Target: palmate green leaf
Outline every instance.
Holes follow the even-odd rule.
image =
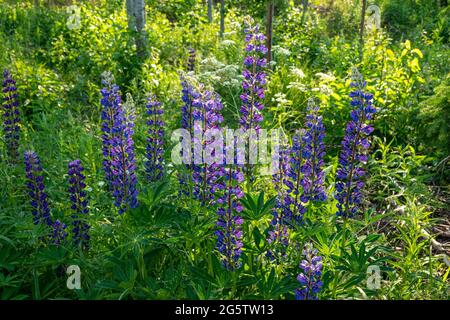
[[[41,265],[55,265],[64,264],[67,253],[67,249],[62,246],[61,246],[50,245],[46,247],[41,249],[37,252],[37,255],[39,259]]]
[[[0,288],[9,287],[13,287],[20,283],[20,280],[18,280],[19,275],[6,275],[6,276],[2,273],[0,271]]]
[[[261,191],[257,198],[252,196],[251,194],[246,194],[244,199],[241,200],[242,204],[243,204],[245,209],[242,213],[243,218],[247,220],[260,220],[263,216],[268,215],[275,204],[276,199],[277,198],[273,197],[264,202],[264,193],[265,192]]]
[[[238,287],[242,287],[245,288],[256,284],[261,280],[256,277],[253,275],[247,274],[249,275],[244,275],[239,279],[238,284],[237,282]]]

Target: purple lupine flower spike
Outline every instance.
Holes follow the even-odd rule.
[[[240,111],[242,115],[240,121],[241,128],[246,130],[253,129],[258,133],[260,128],[259,124],[264,120],[261,112],[263,108],[264,90],[266,83],[266,75],[264,71],[266,64],[266,60],[264,57],[267,52],[265,45],[265,35],[259,31],[259,25],[253,25],[253,19],[247,18],[245,22],[246,25],[244,30],[246,34],[245,39],[246,45],[245,50],[247,55],[244,60],[244,69],[242,74],[244,78],[242,83],[243,91],[241,97],[242,105]]]
[[[146,157],[147,161],[145,162],[147,178],[151,182],[160,180],[164,174],[163,160],[164,150],[163,148],[164,144],[164,128],[165,124],[162,118],[164,111],[161,106],[161,102],[157,100],[155,95],[150,95],[147,104],[147,111],[148,119],[147,123],[148,127],[148,134],[146,152]]]
[[[344,138],[342,142],[342,149],[339,158],[339,166],[337,172],[336,193],[335,197],[337,201],[337,215],[348,217],[354,216],[358,211],[363,199],[361,191],[364,185],[363,178],[365,174],[364,166],[367,160],[367,151],[370,146],[369,136],[373,131],[373,127],[366,122],[371,120],[376,110],[372,104],[373,95],[364,92],[366,83],[356,68],[353,71],[351,86],[356,89],[349,94],[352,99],[351,104],[353,108],[351,112],[351,120],[347,125]]]
[[[49,226],[53,225],[52,224],[52,220],[50,215],[50,211],[47,199],[47,195],[45,191],[45,187],[43,181],[44,179],[42,175],[42,167],[39,158],[35,152],[31,151],[26,151],[24,154],[24,159],[26,174],[27,182],[27,186],[29,191],[30,203],[33,210],[32,212],[34,224],[44,223]]]
[[[273,260],[278,260],[285,257],[288,244],[288,227],[292,221],[293,217],[293,213],[292,209],[293,199],[290,192],[293,188],[293,185],[289,175],[291,169],[290,166],[290,150],[286,143],[282,143],[276,150],[278,154],[273,160],[273,164],[276,170],[272,178],[275,189],[277,192],[276,204],[272,211],[273,215],[269,231],[269,236],[267,240],[270,246],[266,256]]]
[[[111,73],[105,71],[102,75],[102,83],[104,87],[101,91],[102,98],[101,99],[101,104],[103,108],[101,116],[102,116],[102,134],[103,168],[105,175],[105,179],[110,190],[112,190],[112,182],[111,153],[112,143],[116,140],[123,128],[123,116],[122,103],[119,91],[119,87],[113,83],[114,79]]]
[[[58,219],[51,225],[52,229],[52,230],[49,236],[51,243],[58,246],[61,245],[64,240],[67,236],[67,232],[65,231],[67,227],[66,224],[65,224]]]
[[[325,201],[327,197],[324,188],[324,173],[323,169],[324,163],[325,147],[323,142],[325,135],[325,128],[322,121],[322,117],[318,115],[319,107],[315,105],[313,98],[308,100],[308,109],[309,113],[307,116],[306,131],[303,137],[303,147],[302,151],[305,162],[302,167],[302,171],[304,174],[302,181],[303,192],[302,197],[302,202],[315,201]]]
[[[194,110],[193,101],[198,98],[198,93],[195,91],[193,86],[187,78],[181,75],[182,95],[182,100],[184,104],[181,108],[182,117],[181,122],[181,127],[186,130],[190,135],[190,137],[193,137],[194,131],[194,123],[193,112]],[[186,163],[184,172],[180,172],[178,175],[179,185],[180,183],[179,193],[180,197],[181,195],[190,196],[191,191],[190,186],[192,181],[192,177],[193,163]],[[191,147],[191,155],[193,150]]]
[[[194,109],[193,113],[194,123],[194,135],[193,139],[194,147],[194,160],[192,178],[194,185],[193,192],[193,196],[200,201],[201,205],[207,205],[213,200],[216,187],[216,182],[218,179],[218,163],[217,158],[221,156],[215,154],[215,149],[212,145],[215,141],[212,135],[218,132],[220,123],[224,120],[221,113],[223,106],[218,95],[207,90],[200,89],[201,93],[193,102]]]
[[[295,296],[297,300],[318,300],[318,294],[322,288],[323,284],[321,280],[322,272],[322,257],[317,255],[317,250],[312,247],[312,244],[308,243],[303,251],[304,259],[300,262],[301,273],[296,277],[300,284],[300,288],[295,290]]]
[[[3,107],[3,130],[7,153],[12,164],[13,163],[17,163],[19,156],[18,149],[19,147],[20,131],[19,125],[20,119],[19,104],[16,83],[9,70],[5,69],[3,75],[4,78],[3,83],[3,89],[2,89],[4,98]]]
[[[215,233],[217,237],[217,248],[219,252],[223,266],[228,270],[235,270],[241,266],[240,258],[243,246],[241,225],[244,223],[240,213],[243,209],[240,199],[245,195],[240,186],[244,180],[244,176],[240,167],[237,163],[236,157],[233,164],[228,165],[222,160],[223,164],[218,167],[219,173],[222,178],[217,184],[216,191],[218,195],[216,202],[218,206],[217,212],[218,216],[217,226],[218,228]],[[224,158],[227,151],[231,147],[227,145],[224,151]],[[235,138],[234,144],[237,143]]]
[[[68,163],[69,189],[68,189],[70,196],[72,215],[72,228],[73,238],[75,245],[80,245],[84,249],[89,249],[89,242],[90,238],[89,233],[90,226],[85,221],[89,211],[88,206],[88,201],[86,191],[85,177],[83,173],[84,169],[79,159],[78,159]]]
[[[101,101],[103,106],[102,119],[102,130],[103,150],[104,160],[103,165],[106,179],[115,201],[114,203],[118,208],[119,215],[131,208],[135,208],[138,204],[137,198],[138,192],[136,187],[137,183],[137,178],[135,173],[136,167],[133,138],[134,130],[134,104],[130,95],[126,105],[129,108],[123,109],[118,86],[113,84],[113,76],[109,73],[103,73],[103,83],[106,87],[101,90],[103,97]]]
[[[290,169],[288,172],[292,184],[288,191],[291,195],[293,200],[293,207],[292,224],[297,224],[301,222],[303,218],[303,215],[306,211],[301,198],[302,191],[303,167],[304,162],[303,153],[303,138],[302,138],[305,134],[305,130],[302,129],[295,133],[292,140],[292,144],[290,160]]]
[[[113,195],[115,199],[115,204],[119,209],[118,213],[122,214],[131,208],[135,208],[139,205],[137,200],[138,192],[137,187],[136,164],[133,137],[134,133],[134,122],[135,118],[134,109],[134,103],[130,94],[129,96],[125,105],[122,122],[123,126],[117,128],[119,135],[113,139],[111,151],[111,164],[113,176]]]

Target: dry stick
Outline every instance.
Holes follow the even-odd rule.
[[[446,252],[446,250],[442,244],[434,239],[424,228],[421,228],[421,231],[426,238],[430,240],[432,246],[436,251],[441,252]]]

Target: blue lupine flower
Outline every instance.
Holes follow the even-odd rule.
[[[207,136],[218,132],[220,123],[224,120],[221,113],[223,106],[218,95],[207,90],[200,89],[201,93],[193,102],[194,109],[193,113],[194,123],[194,135],[193,139],[194,149],[194,160],[192,176],[192,180],[194,184],[193,192],[193,196],[197,199],[204,205],[208,204],[213,200],[216,187],[216,182],[218,179],[219,164],[215,161],[220,155],[215,155],[215,148],[209,148],[211,144],[215,141],[212,136]]]
[[[194,122],[193,115],[193,108],[194,108],[192,104],[194,99],[198,98],[198,94],[189,80],[185,77],[181,75],[182,95],[182,100],[184,104],[181,109],[182,114],[181,125],[182,128],[188,130],[193,136],[193,126]]]
[[[162,118],[164,111],[161,106],[161,102],[158,102],[155,95],[150,95],[147,104],[147,111],[148,119],[147,123],[148,127],[148,134],[146,152],[146,157],[147,161],[145,162],[147,178],[152,182],[160,180],[164,174],[163,158],[164,154],[164,128],[165,124]]]
[[[260,31],[259,25],[254,25],[252,18],[246,16],[245,23],[245,38],[246,48],[245,46],[246,56],[243,62],[244,66],[242,74],[244,78],[242,84],[243,92],[240,96],[242,104],[240,108],[241,117],[239,123],[242,131],[252,133],[253,131],[259,136],[260,124],[263,120],[262,111],[264,107],[263,101],[265,96],[266,75],[264,71],[266,64],[266,58],[264,57],[267,52],[265,45],[265,36]],[[255,181],[254,170],[254,164],[250,164],[250,158],[244,168],[245,174],[251,183]],[[247,150],[245,157],[249,159],[251,150]]]
[[[119,87],[113,83],[113,77],[108,71],[103,74],[102,84],[105,86],[101,91],[102,98],[101,99],[101,103],[103,107],[102,114],[102,136],[103,166],[105,174],[105,179],[108,184],[109,189],[112,190],[112,182],[111,153],[112,143],[120,136],[124,126],[124,119],[122,107],[122,103],[119,91]]]
[[[118,207],[120,215],[129,209],[137,207],[138,203],[137,199],[138,191],[136,188],[137,182],[137,178],[135,173],[136,167],[133,138],[134,130],[134,121],[135,117],[133,108],[130,106],[129,110],[123,110],[118,86],[112,84],[112,79],[111,75],[107,73],[104,77],[103,83],[106,87],[102,91],[102,98],[101,102],[104,108],[102,114],[103,123],[102,128],[103,133],[102,137],[103,143],[104,167],[105,175],[115,200],[114,204]]]
[[[324,162],[323,158],[325,154],[325,149],[323,141],[325,136],[325,128],[322,122],[322,117],[318,115],[319,107],[315,105],[313,100],[311,98],[308,102],[308,109],[309,113],[307,116],[306,131],[303,137],[303,158],[306,160],[302,167],[302,171],[304,175],[301,183],[303,188],[302,200],[303,202],[314,201],[325,201],[327,197],[324,188],[324,172],[323,170]]]
[[[130,109],[131,110],[126,110],[128,114],[124,114],[123,123],[124,125],[122,129],[121,134],[112,141],[111,156],[111,165],[113,177],[113,195],[115,198],[115,204],[119,209],[119,214],[122,214],[130,208],[135,208],[139,205],[137,200],[138,192],[137,188],[136,164],[133,137],[134,133],[134,121],[135,119],[134,110]]]
[[[19,155],[18,150],[19,146],[20,132],[19,124],[20,120],[19,104],[16,83],[9,70],[5,69],[3,75],[4,78],[3,83],[3,115],[3,130],[7,153],[11,162],[11,163],[17,163]]]
[[[242,74],[244,78],[242,83],[243,91],[242,95],[240,96],[242,103],[240,110],[241,114],[240,123],[241,127],[246,130],[251,129],[255,129],[257,133],[259,130],[259,123],[263,121],[263,117],[261,113],[263,108],[264,90],[266,83],[266,76],[264,70],[266,63],[264,56],[267,52],[267,49],[264,44],[265,38],[264,34],[259,31],[259,25],[254,26],[251,18],[246,20],[246,26],[244,30],[246,34],[245,38],[246,46],[245,50],[247,54],[244,60],[244,69]]]
[[[371,120],[376,110],[372,104],[373,95],[364,92],[366,84],[358,70],[354,69],[353,73],[351,86],[356,89],[349,94],[352,99],[351,104],[353,108],[351,112],[351,120],[347,125],[344,138],[342,142],[342,148],[339,160],[339,166],[337,172],[336,193],[335,197],[337,201],[338,215],[346,217],[353,216],[357,213],[362,202],[362,195],[361,191],[364,185],[363,179],[365,172],[363,167],[367,160],[367,150],[370,146],[369,135],[373,132],[373,127],[366,122]]]
[[[322,288],[323,284],[321,280],[322,272],[322,257],[317,255],[317,250],[313,248],[311,244],[306,244],[304,251],[303,249],[304,260],[302,260],[300,264],[301,272],[297,277],[301,287],[295,290],[295,296],[297,300],[317,300],[318,294]]]
[[[215,203],[218,205],[217,214],[218,214],[217,229],[215,233],[217,237],[217,248],[220,254],[223,266],[228,270],[234,270],[241,266],[240,258],[243,246],[241,225],[244,223],[240,213],[243,209],[240,199],[245,195],[240,186],[244,180],[244,176],[240,167],[234,158],[234,164],[227,164],[222,160],[223,164],[218,167],[218,172],[221,178],[216,184],[216,189],[217,199]],[[224,151],[223,156],[227,155],[227,150],[232,147],[227,145]],[[235,138],[234,144],[237,143]]]
[[[268,241],[270,248],[266,255],[272,260],[278,260],[285,256],[288,243],[288,227],[292,221],[293,217],[293,213],[292,209],[293,199],[290,191],[293,187],[290,177],[290,151],[288,146],[284,142],[276,150],[278,154],[273,160],[273,164],[276,170],[272,178],[275,189],[277,193],[276,203],[272,211],[273,217],[270,227]]]
[[[58,219],[51,225],[52,230],[50,234],[49,235],[50,241],[55,245],[59,246],[64,240],[67,236],[67,232],[65,231],[67,227],[66,224],[65,224]]]
[[[30,203],[33,210],[32,212],[34,224],[44,223],[49,226],[53,225],[52,224],[52,220],[50,215],[50,211],[47,199],[47,195],[45,191],[45,187],[43,181],[44,179],[42,175],[42,167],[39,158],[35,152],[31,151],[26,151],[24,154],[24,160],[26,173],[28,192],[30,199]]]
[[[290,222],[292,224],[297,224],[301,222],[306,211],[301,198],[302,190],[303,168],[304,161],[303,154],[303,135],[305,135],[305,130],[298,130],[293,137],[292,141],[292,145],[290,157],[290,169],[287,173],[290,179],[291,183],[288,187],[287,191],[291,196],[293,209],[292,210],[292,218]]]
[[[181,75],[182,97],[183,105],[181,108],[182,117],[181,122],[181,127],[189,132],[192,139],[194,132],[194,121],[193,114],[194,110],[193,101],[199,97],[199,95],[196,91],[193,86],[187,78]],[[178,173],[179,187],[179,195],[191,196],[191,189],[193,165],[192,163],[187,163],[184,167],[184,171]],[[193,149],[191,145],[191,155],[193,151]]]
[[[90,238],[89,233],[90,226],[85,221],[87,215],[89,211],[88,206],[88,201],[86,191],[85,177],[83,173],[84,169],[79,159],[78,159],[68,163],[69,190],[72,212],[72,230],[74,242],[77,245],[81,245],[82,248],[87,249],[89,248],[89,242]]]

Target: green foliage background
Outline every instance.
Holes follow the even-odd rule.
[[[206,6],[199,0],[146,0],[148,59],[137,60],[133,36],[128,30],[124,1],[4,1],[0,2],[0,67],[10,68],[17,81],[22,115],[21,151],[33,149],[41,156],[53,217],[67,220],[70,216],[67,195],[66,169],[69,161],[79,157],[85,166],[90,200],[91,250],[86,253],[68,244],[57,248],[44,245],[40,238],[46,231],[33,225],[25,188],[23,166],[13,167],[5,164],[6,152],[0,139],[0,299],[47,299],[52,298],[99,299],[293,299],[303,244],[312,241],[324,259],[324,286],[320,299],[448,299],[450,267],[444,263],[445,252],[436,251],[431,242],[435,226],[449,224],[449,87],[448,8],[426,0],[375,0],[382,10],[382,30],[365,30],[363,59],[359,62],[358,33],[361,0],[309,1],[313,6],[304,14],[301,1],[277,1],[273,41],[274,49],[265,101],[264,127],[282,127],[290,134],[304,125],[307,99],[313,95],[319,100],[327,132],[326,178],[329,196],[333,193],[333,183],[341,141],[350,110],[348,98],[351,66],[357,65],[366,79],[378,109],[366,191],[365,213],[344,226],[335,216],[335,203],[332,197],[325,205],[308,207],[308,223],[292,234],[288,257],[281,264],[272,264],[265,259],[267,230],[270,222],[274,191],[264,178],[257,180],[255,189],[246,190],[243,267],[234,273],[223,270],[215,253],[215,213],[193,202],[178,200],[176,178],[172,169],[162,182],[150,185],[140,178],[140,208],[119,217],[104,186],[101,164],[100,119],[100,74],[107,69],[114,74],[123,95],[130,92],[139,107],[135,139],[139,168],[143,168],[145,141],[144,99],[149,91],[156,93],[164,105],[168,130],[179,127],[181,99],[178,70],[185,70],[189,46],[197,50],[196,77],[220,93],[225,107],[225,117],[231,127],[237,127],[243,50],[243,16],[250,13],[264,27],[265,3],[261,1],[226,1],[225,33],[223,40],[219,36],[219,6],[215,8],[213,24],[207,22]],[[73,291],[66,289],[65,267],[78,264],[82,271],[82,289]],[[370,265],[380,265],[383,276],[380,290],[368,290],[366,269]],[[67,4],[75,4],[81,8],[81,28],[70,30],[67,25]],[[167,144],[167,160],[172,146]],[[343,249],[344,238],[349,245]]]

